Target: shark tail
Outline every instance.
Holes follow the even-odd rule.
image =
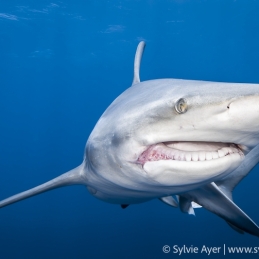
[[[0,208],[4,207],[11,204],[22,200],[39,194],[53,189],[65,186],[79,184],[86,184],[86,182],[83,176],[82,171],[82,165],[79,166],[53,179],[45,183],[28,190],[17,194],[5,199],[1,201],[0,202]]]

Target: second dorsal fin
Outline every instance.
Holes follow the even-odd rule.
[[[141,41],[138,45],[135,56],[134,65],[134,76],[133,80],[132,85],[134,85],[138,83],[140,83],[140,78],[139,74],[141,61],[143,53],[145,46],[146,45],[144,41]]]

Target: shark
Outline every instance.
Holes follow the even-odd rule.
[[[233,229],[240,233],[248,233],[259,237],[259,228],[253,220],[234,203],[232,193],[234,189],[259,161],[259,84],[232,83],[174,79],[157,79],[140,82],[140,65],[146,42],[141,41],[137,47],[134,63],[134,73],[132,85],[114,100],[99,119],[87,141],[82,163],[75,168],[43,184],[0,201],[0,208],[41,193],[60,187],[77,184],[85,185],[88,190],[93,196],[106,202],[121,205],[122,209],[130,205],[141,203],[156,199],[170,206],[178,208],[184,213],[195,214],[194,209],[202,207],[224,219]]]

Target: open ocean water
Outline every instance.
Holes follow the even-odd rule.
[[[47,181],[79,165],[82,161],[85,143],[95,124],[109,104],[133,82],[133,61],[138,41],[145,40],[147,44],[141,66],[141,80],[161,78],[175,78],[232,82],[259,83],[259,1],[197,0],[109,0],[75,0],[51,1],[9,0],[0,2],[0,198],[2,199]],[[205,253],[176,255],[172,251],[166,255],[162,250],[163,245],[193,246],[201,249],[203,245],[210,247],[221,247],[221,252],[212,256],[221,259],[223,246],[259,247],[258,238],[247,234],[241,235],[232,230],[222,219],[204,209],[197,209],[195,217],[184,214],[156,200],[122,209],[117,205],[105,203],[91,196],[84,186],[72,186],[54,190],[11,205],[0,210],[0,259],[93,258],[204,258],[209,255]],[[234,190],[234,200],[255,222],[259,223],[258,188],[259,178],[258,165]],[[257,258],[258,254],[236,254],[224,257],[239,258]]]

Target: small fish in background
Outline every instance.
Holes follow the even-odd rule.
[[[203,207],[221,217],[234,229],[240,233],[246,232],[259,237],[259,227],[232,201],[232,192],[235,187],[251,170],[259,162],[259,84],[220,83],[214,82],[173,79],[159,79],[140,82],[139,71],[145,44],[142,40],[138,46],[135,57],[134,68],[134,76],[132,86],[115,99],[99,119],[86,144],[84,158],[82,164],[68,172],[32,189],[10,197],[0,202],[0,208],[18,201],[59,187],[76,184],[84,184],[92,195],[104,201],[119,204],[124,208],[132,204],[145,202],[156,198],[173,207],[179,207],[181,211],[194,215],[194,208]]]

